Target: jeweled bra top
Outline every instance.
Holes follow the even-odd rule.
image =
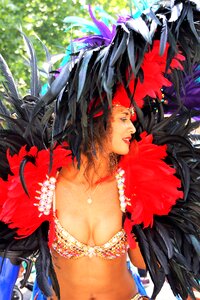
[[[61,224],[56,216],[55,209],[55,196],[54,199],[54,209],[53,207],[54,212],[55,232],[55,239],[51,247],[60,255],[66,258],[70,259],[74,259],[86,256],[91,257],[98,257],[106,259],[114,259],[124,255],[128,248],[127,238],[124,229],[121,230],[114,235],[109,241],[102,245],[91,246],[83,243],[79,241],[70,234]],[[123,188],[123,182],[122,177],[119,172],[116,177],[118,185],[119,193],[119,197],[124,197]],[[120,198],[120,202],[122,205],[122,200]]]
[[[55,224],[55,235],[56,237],[51,247],[60,255],[66,258],[71,259],[79,258],[85,256],[92,257],[97,256],[95,257],[100,257],[106,259],[113,259],[121,256],[125,254],[127,249],[127,241],[125,232],[123,229],[115,234],[109,241],[104,244],[100,246],[90,246],[83,243],[79,241],[75,238],[65,229],[63,227],[60,223],[56,215],[54,220]]]

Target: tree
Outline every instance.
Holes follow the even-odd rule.
[[[9,66],[14,75],[14,77],[18,79],[18,83],[22,90],[26,90],[30,75],[28,66],[24,65],[24,57],[26,54],[25,48],[19,31],[20,27],[24,33],[33,41],[35,49],[37,53],[38,61],[43,62],[45,61],[45,53],[40,42],[36,37],[37,35],[47,47],[51,54],[64,53],[67,46],[72,38],[80,34],[76,29],[65,32],[65,25],[63,21],[66,16],[78,16],[90,19],[87,9],[87,4],[95,5],[100,4],[104,9],[106,11],[114,16],[123,12],[124,8],[121,0],[101,0],[97,1],[91,0],[87,2],[84,0],[34,0],[30,1],[26,0],[1,0],[0,5],[1,14],[0,23],[0,52],[9,64]]]

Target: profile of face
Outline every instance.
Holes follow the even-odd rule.
[[[120,155],[124,155],[128,154],[130,145],[130,141],[132,136],[132,134],[134,134],[136,130],[131,120],[131,113],[129,109],[122,106],[114,106],[112,111],[111,118],[111,139],[109,147],[111,151],[112,152]]]

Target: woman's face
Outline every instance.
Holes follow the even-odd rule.
[[[125,155],[129,152],[130,140],[132,136],[132,134],[134,134],[136,130],[131,120],[131,114],[129,109],[122,106],[114,106],[112,111],[111,118],[111,152],[121,155]]]

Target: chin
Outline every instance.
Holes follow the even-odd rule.
[[[121,155],[127,155],[129,152],[129,148],[128,150],[123,152]]]
[[[129,148],[129,147],[125,149],[120,149],[119,151],[119,149],[115,151],[112,151],[115,153],[119,155],[127,155],[128,154],[130,149]]]

